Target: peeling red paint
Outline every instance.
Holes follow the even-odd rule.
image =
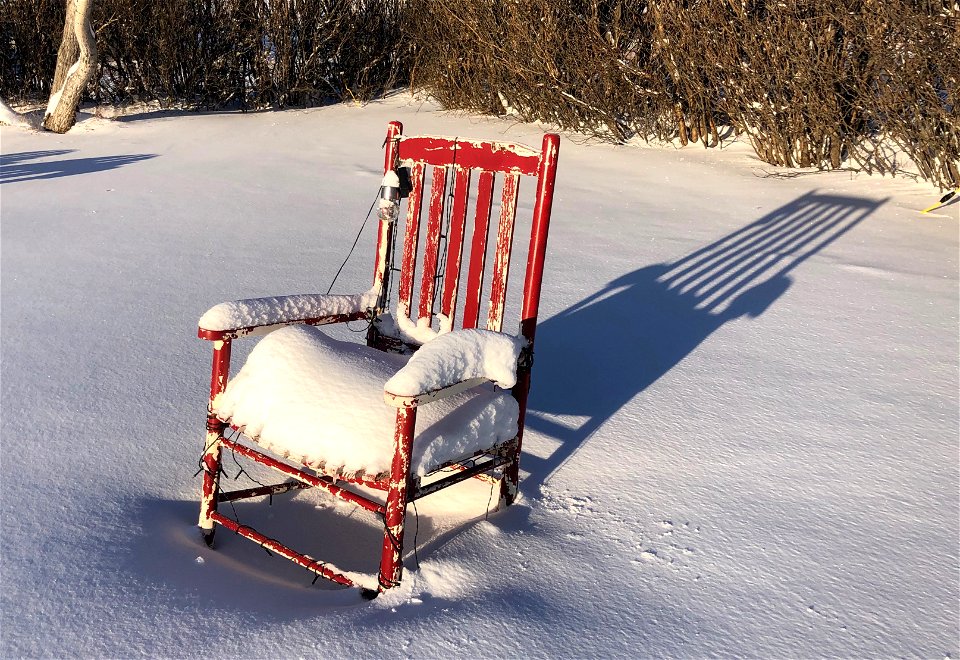
[[[502,193],[501,214],[498,226],[497,243],[492,277],[490,306],[488,316],[487,329],[499,332],[502,328],[503,314],[506,297],[507,281],[512,247],[519,187],[519,175],[513,174],[505,177]]]
[[[405,233],[400,278],[397,314],[410,316],[411,304],[419,235],[419,226],[421,211],[421,205],[424,183],[424,166],[421,162],[413,166],[411,172],[412,189],[408,199]]]
[[[536,174],[540,161],[541,153],[523,145],[501,142],[494,143],[460,138],[449,138],[426,136],[400,138],[400,160],[413,160],[432,165],[445,165],[453,163],[465,168],[474,168],[495,171],[514,172],[518,174],[531,175]]]
[[[542,156],[539,169],[525,279],[521,313],[520,332],[528,341],[528,352],[532,355],[534,343],[554,190],[559,151],[559,136],[555,134],[546,134],[542,143]],[[512,391],[519,404],[519,415],[517,445],[513,459],[504,469],[504,475],[501,485],[501,501],[508,506],[516,499],[519,480],[519,466],[530,382],[530,368],[528,366],[518,371],[518,382]]]
[[[443,229],[443,221],[447,168],[438,166],[432,169],[431,189],[426,230],[426,238],[419,300],[418,319],[432,319],[434,294],[436,283],[436,272],[439,259],[440,235]]]
[[[399,584],[402,574],[402,551],[409,476],[410,458],[417,414],[416,408],[399,408],[397,412],[394,446],[394,455],[391,468],[390,481],[384,517],[385,527],[379,579],[381,591]]]
[[[446,266],[444,277],[444,286],[441,297],[441,313],[450,319],[452,324],[455,318],[457,303],[464,237],[466,216],[471,174],[470,170],[456,167],[454,178],[454,193],[449,234],[447,239],[448,247]]]
[[[377,248],[375,262],[374,288],[380,291],[389,276],[386,270],[388,266],[388,256],[392,251],[392,222],[381,221],[378,232]],[[403,126],[398,122],[391,122],[388,126],[387,136],[385,142],[385,153],[384,174],[391,171],[396,171],[398,166],[398,139]]]
[[[341,499],[358,505],[374,513],[383,513],[384,506],[375,501],[336,485],[334,478],[327,476],[316,476],[297,469],[232,440],[222,439],[222,444],[238,454],[274,469],[282,473],[306,483],[313,487],[318,487]]]
[[[462,328],[477,328],[482,292],[484,271],[495,176],[492,172],[484,170],[480,173],[477,193],[476,214],[472,239]]]

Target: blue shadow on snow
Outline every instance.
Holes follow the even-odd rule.
[[[67,159],[48,161],[42,159],[70,153],[74,150],[49,150],[0,155],[0,184],[15,183],[34,180],[58,178],[115,169],[133,163],[157,157],[155,154],[137,154]]]
[[[521,480],[521,487],[536,489],[623,406],[688,356],[715,331],[729,321],[743,317],[754,318],[762,314],[791,286],[790,272],[801,263],[848,232],[887,201],[819,194],[814,191],[806,194],[738,230],[672,262],[648,266],[626,274],[537,326],[537,363],[526,426],[559,441],[559,446],[545,459],[525,453],[521,463],[531,476]],[[586,418],[577,426],[567,426],[538,413]]]

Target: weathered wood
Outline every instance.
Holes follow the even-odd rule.
[[[381,591],[398,585],[402,576],[402,555],[405,517],[412,447],[416,421],[417,408],[398,408],[397,412],[394,443],[394,452],[384,514],[384,532],[379,575],[379,583]]]
[[[491,211],[494,180],[494,173],[487,171],[482,171],[479,177],[475,220],[470,253],[463,322],[462,327],[467,328],[473,328],[477,327],[479,316],[480,303],[482,296],[483,279]]]
[[[393,244],[399,207],[394,207],[392,212],[386,212],[381,208],[379,215],[377,247],[375,262],[373,288],[380,293],[376,314],[386,311],[387,295],[392,277],[392,273],[388,270],[394,247]],[[402,132],[402,123],[394,121],[389,123],[387,136],[385,140],[384,175],[391,171],[396,172],[398,165],[397,161],[399,136]]]
[[[466,168],[474,168],[530,175],[536,174],[541,154],[523,145],[503,142],[484,142],[464,139],[427,136],[420,136],[400,139],[400,159],[411,160],[433,165],[443,165],[454,164]]]
[[[514,231],[519,187],[519,175],[512,174],[505,177],[502,193],[501,208],[492,278],[490,306],[488,316],[487,329],[500,332],[502,326],[507,287],[507,283]]]
[[[413,285],[415,273],[419,234],[419,226],[421,211],[421,205],[424,183],[424,167],[422,163],[417,163],[411,169],[411,180],[412,188],[408,200],[404,242],[398,291],[398,301],[397,314],[410,316]]]
[[[442,166],[437,166],[432,169],[431,189],[426,230],[424,257],[418,308],[418,319],[432,320],[434,296],[439,255],[440,238],[443,227],[444,203],[445,199],[447,168]]]
[[[449,233],[447,240],[447,255],[446,266],[443,280],[444,286],[441,296],[441,313],[449,319],[448,323],[451,327],[455,319],[461,269],[466,220],[467,206],[470,184],[470,170],[456,167],[454,177],[454,192]]]

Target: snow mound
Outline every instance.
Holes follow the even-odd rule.
[[[254,348],[242,369],[213,404],[214,412],[266,448],[310,466],[329,472],[379,474],[388,472],[392,460],[396,410],[383,402],[384,383],[405,363],[407,357],[384,353],[364,345],[332,339],[316,327],[299,325],[283,328],[267,336]],[[420,407],[410,469],[420,476],[445,463],[467,457],[512,438],[517,434],[519,409],[512,395],[489,387],[482,387]]]
[[[481,378],[493,381],[502,388],[507,389],[515,386],[517,361],[526,341],[522,338],[488,330],[474,329],[465,329],[446,333],[438,336],[422,346],[410,359],[406,366],[398,372],[386,383],[385,391],[400,396],[415,396],[467,380]]]
[[[36,128],[27,116],[21,114],[14,110],[0,98],[0,123],[6,124],[15,127],[31,129]]]

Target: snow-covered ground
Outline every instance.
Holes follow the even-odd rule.
[[[423,500],[402,587],[370,603],[312,580],[309,574],[222,530],[216,552],[203,547],[195,528],[210,346],[195,338],[196,320],[213,304],[239,297],[325,291],[378,188],[385,123],[400,118],[409,132],[507,139],[538,145],[542,127],[444,113],[402,97],[373,105],[258,114],[144,114],[113,121],[89,118],[63,137],[1,128],[2,401],[1,656],[551,656],[958,657],[958,487],[958,204],[920,216],[938,192],[912,181],[832,173],[774,176],[741,145],[718,151],[590,144],[564,136],[539,333],[520,502],[484,520],[489,488],[471,481],[448,501]],[[284,534],[304,531],[325,558],[350,564],[378,542],[366,517],[302,492],[283,507],[236,506],[241,516]],[[335,288],[345,293],[366,291],[373,270],[370,228]]]

